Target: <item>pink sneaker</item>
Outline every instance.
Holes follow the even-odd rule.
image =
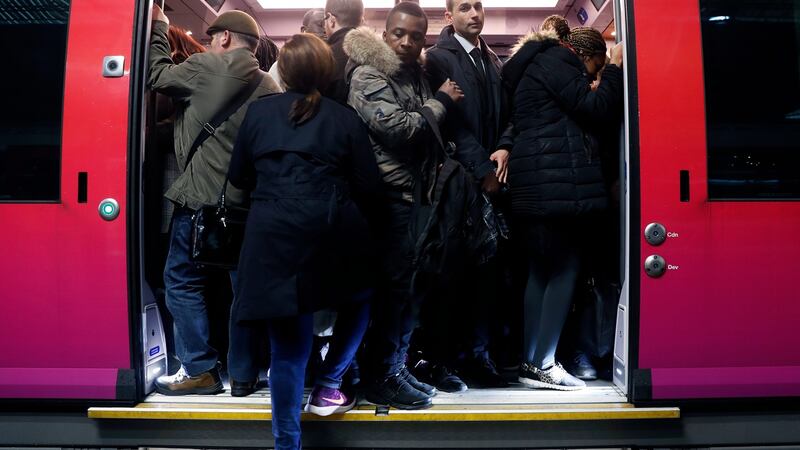
[[[321,416],[326,416],[337,413],[343,413],[351,409],[355,406],[356,400],[355,396],[349,396],[342,391],[338,389],[329,388],[320,386],[315,386],[311,392],[304,410],[311,413]]]

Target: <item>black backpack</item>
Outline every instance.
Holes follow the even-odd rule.
[[[438,125],[430,110],[423,107],[422,112],[436,138],[437,150],[424,163],[415,181],[414,198],[410,221],[409,231],[414,244],[412,266],[414,271],[411,285],[412,293],[420,293],[422,286],[434,281],[445,280],[469,263],[481,264],[493,256],[493,237],[483,218],[483,199],[477,190],[473,179],[460,163],[451,157],[452,143],[445,147]]]

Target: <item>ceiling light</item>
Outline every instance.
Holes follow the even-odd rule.
[[[486,8],[526,8],[530,9],[541,8],[554,8],[557,4],[559,0],[483,0],[483,6]],[[420,5],[424,8],[445,8],[445,0],[420,0]]]

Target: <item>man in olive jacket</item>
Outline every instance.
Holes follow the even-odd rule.
[[[209,323],[203,292],[209,272],[190,262],[191,217],[194,212],[204,205],[216,203],[226,176],[236,135],[247,109],[247,104],[260,96],[278,91],[274,81],[260,69],[254,54],[258,44],[259,28],[254,19],[242,11],[231,11],[221,14],[206,31],[212,38],[210,52],[194,54],[181,64],[174,64],[170,57],[170,49],[167,37],[169,22],[159,6],[154,6],[149,62],[148,84],[154,90],[173,98],[178,108],[175,124],[174,143],[177,161],[183,172],[164,195],[177,205],[171,223],[170,247],[164,274],[167,306],[174,318],[176,351],[183,366],[176,375],[160,377],[155,384],[158,391],[166,395],[211,394],[221,391],[222,386],[217,369],[217,351],[209,345]],[[256,76],[262,77],[260,84],[245,104],[218,127],[189,160],[190,147],[205,125]],[[234,205],[243,203],[244,193],[229,186],[227,190],[227,202]],[[230,336],[231,348],[249,348],[242,342],[252,336]]]

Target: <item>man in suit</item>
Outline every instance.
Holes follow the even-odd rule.
[[[456,143],[455,157],[473,176],[481,190],[490,196],[497,195],[505,178],[509,149],[496,147],[501,133],[502,112],[500,71],[501,61],[480,36],[484,24],[485,14],[481,0],[446,0],[445,17],[449,24],[442,31],[437,42],[427,53],[425,66],[431,85],[437,86],[447,79],[455,81],[464,91],[464,100],[456,106],[454,113],[448,115],[445,127],[446,138]],[[497,272],[494,261],[480,267],[464,267],[466,275],[462,280],[474,280],[446,290],[457,294],[444,293],[443,297],[460,297],[468,302],[449,302],[441,298],[427,315],[439,325],[443,315],[452,318],[464,314],[464,320],[449,321],[460,324],[458,329],[444,330],[437,324],[435,333],[447,333],[431,337],[428,347],[431,364],[428,379],[438,388],[446,392],[460,392],[468,387],[447,368],[455,363],[456,349],[447,346],[454,341],[453,336],[462,334],[465,357],[461,373],[476,387],[503,387],[507,384],[498,374],[488,354],[490,305],[496,288]]]

